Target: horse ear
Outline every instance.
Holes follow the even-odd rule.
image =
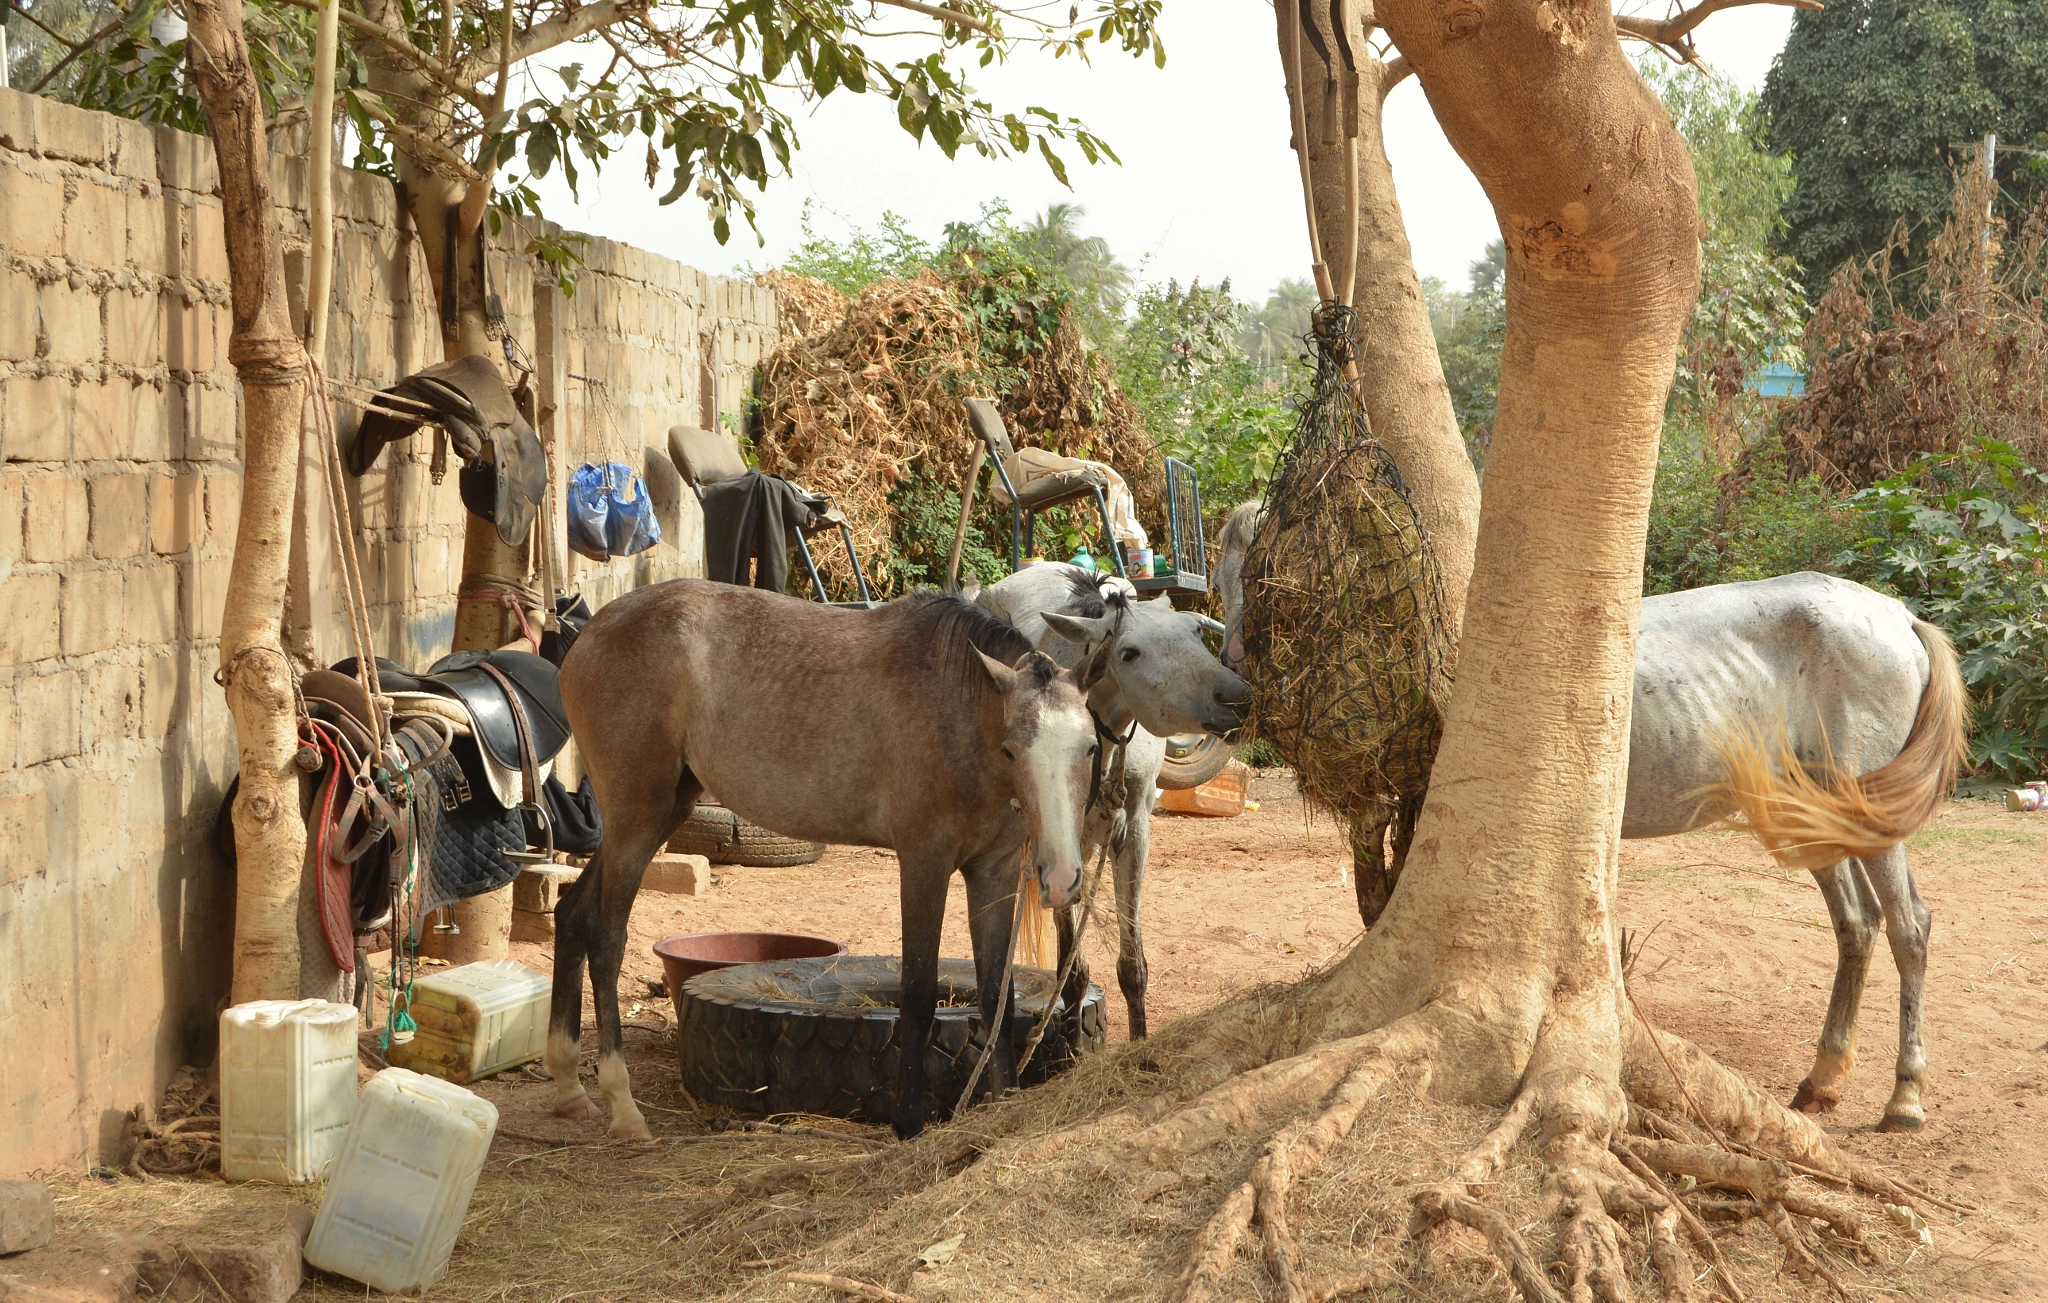
[[[976,648],[974,653],[979,659],[1000,694],[1007,697],[1015,690],[1018,679],[1018,671],[991,657]]]
[[[1112,621],[1107,617],[1095,618],[1077,617],[1055,612],[1045,612],[1042,618],[1053,631],[1068,640],[1085,646],[1097,642],[1107,642],[1112,631]]]
[[[970,577],[962,584],[958,595],[968,602],[977,602],[981,592],[981,587],[977,578]]]
[[[1165,610],[1173,610],[1171,595],[1163,593],[1157,597],[1146,601],[1145,605],[1156,606],[1163,605]]]
[[[1089,692],[1107,673],[1113,662],[1114,643],[1105,641],[1095,647],[1091,655],[1073,671],[1078,686],[1083,693]]]

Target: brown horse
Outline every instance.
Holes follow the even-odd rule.
[[[904,1037],[894,1126],[906,1138],[924,1128],[924,1059],[936,1004],[936,969],[948,882],[956,869],[965,877],[983,1028],[995,1027],[1023,846],[1030,842],[1041,900],[1050,908],[1069,904],[1081,883],[1080,833],[1097,743],[1085,696],[1107,669],[1107,649],[1064,672],[1000,617],[959,598],[924,592],[857,613],[750,588],[685,579],[642,588],[609,604],[585,627],[561,669],[561,697],[603,817],[603,848],[560,902],[547,1065],[557,1084],[557,1113],[585,1119],[596,1111],[578,1078],[582,967],[588,960],[600,1033],[599,1079],[614,1140],[649,1138],[624,1066],[616,990],[630,910],[647,865],[708,789],[739,816],[787,835],[820,842],[893,848],[900,861]],[[1010,1038],[997,1035],[989,1070],[993,1091],[1014,1086],[1017,1066]]]

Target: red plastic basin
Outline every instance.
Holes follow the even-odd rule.
[[[686,980],[702,973],[738,964],[841,956],[848,952],[844,943],[806,935],[762,932],[712,932],[671,936],[652,947],[663,964],[667,991],[673,1000]]]

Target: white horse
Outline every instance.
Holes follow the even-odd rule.
[[[1903,841],[1938,813],[1966,753],[1966,695],[1948,639],[1896,600],[1837,577],[1810,572],[1645,598],[1641,608],[1622,837],[1670,837],[1738,815],[1783,862],[1811,870],[1828,904],[1838,945],[1838,968],[1812,1071],[1799,1086],[1793,1106],[1815,1113],[1835,1108],[1855,1058],[1857,1015],[1876,928],[1885,925],[1901,982],[1897,1083],[1879,1129],[1916,1130],[1924,1123],[1923,985],[1931,914],[1917,892]],[[1244,655],[1238,629],[1245,601],[1243,571],[1261,504],[1240,506],[1224,527],[1215,575],[1227,613],[1224,661],[1236,667]]]
[[[1037,647],[1062,665],[1077,664],[1092,645],[1115,643],[1107,672],[1091,691],[1088,704],[1105,739],[1124,739],[1123,796],[1119,809],[1092,808],[1082,833],[1083,857],[1091,861],[1106,843],[1112,850],[1119,947],[1118,974],[1133,1039],[1145,1037],[1147,968],[1143,950],[1140,901],[1149,849],[1149,817],[1168,737],[1201,731],[1221,736],[1237,728],[1251,692],[1242,679],[1220,663],[1203,642],[1201,617],[1174,609],[1167,597],[1141,602],[1127,580],[1067,565],[1038,563],[979,591],[974,599],[1009,622]],[[1056,912],[1061,962],[1065,963],[1075,944],[1075,913],[1070,907]],[[1087,979],[1086,962],[1077,956],[1065,993],[1068,1009],[1079,1010]]]

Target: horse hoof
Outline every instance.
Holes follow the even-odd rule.
[[[1925,1123],[1924,1115],[1895,1114],[1886,1113],[1875,1129],[1881,1133],[1915,1133],[1922,1129]]]
[[[651,1132],[643,1120],[639,1118],[614,1123],[611,1127],[609,1133],[611,1140],[621,1142],[644,1142],[653,1140]]]
[[[1801,1080],[1790,1106],[1793,1110],[1811,1114],[1831,1113],[1840,1102],[1840,1090],[1835,1087],[1814,1087],[1809,1078]]]
[[[557,1115],[565,1118],[577,1120],[588,1120],[597,1117],[596,1107],[586,1094],[573,1100],[558,1102],[554,1110]]]

